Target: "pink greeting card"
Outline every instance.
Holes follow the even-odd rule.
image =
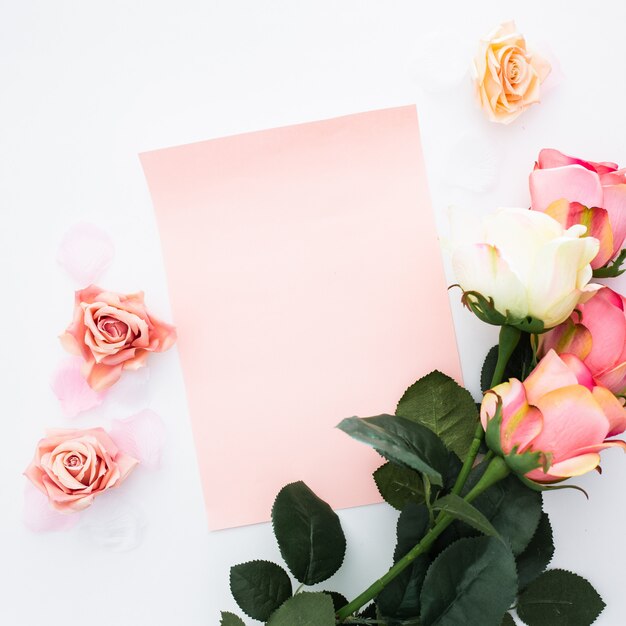
[[[159,224],[181,359],[210,528],[215,529],[267,521],[276,493],[288,482],[302,480],[336,509],[381,501],[369,472],[381,463],[379,455],[334,428],[343,417],[394,412],[396,402],[407,386],[436,367],[460,380],[460,369],[433,216],[431,211],[415,106],[408,106],[205,141],[141,154],[141,158]]]

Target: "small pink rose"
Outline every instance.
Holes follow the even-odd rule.
[[[121,451],[102,428],[81,430],[72,430],[60,429],[48,431],[46,438],[39,441],[33,460],[24,473],[38,489],[47,496],[49,503],[54,509],[63,513],[69,513],[82,510],[89,506],[97,495],[109,489],[118,487],[138,463],[136,459]]]
[[[556,482],[591,471],[600,464],[600,450],[616,446],[626,449],[626,442],[607,439],[626,430],[626,411],[620,401],[606,388],[595,384],[590,371],[580,359],[570,354],[558,355],[551,349],[523,382],[513,378],[495,387],[485,395],[481,407],[481,419],[484,429],[496,415],[498,403],[501,403],[502,421],[500,426],[498,446],[513,469],[517,460],[515,456],[538,452],[544,466],[526,472],[526,477],[540,483]]]
[[[74,319],[61,338],[62,345],[69,352],[83,357],[83,373],[89,385],[95,390],[100,391],[113,385],[120,377],[123,370],[135,370],[143,366],[149,353],[165,351],[173,345],[176,339],[176,332],[174,327],[159,320],[150,314],[145,307],[143,293],[124,295],[105,291],[98,287],[92,285],[75,293]]]
[[[564,226],[580,222],[589,228],[589,233],[600,240],[600,252],[591,267],[599,268],[619,253],[626,238],[626,169],[619,169],[617,164],[610,162],[592,162],[569,156],[553,149],[541,149],[534,170],[530,175],[531,209],[538,211],[547,212]],[[569,205],[563,205],[563,200],[569,201]]]
[[[576,310],[568,320],[546,333],[540,336],[539,355],[547,354],[552,348],[559,354],[573,354],[581,360],[589,370],[595,382],[620,395],[626,393],[626,298],[607,287],[603,287],[586,302],[578,305]]]
[[[478,52],[473,65],[476,96],[481,107],[491,121],[507,124],[513,121],[526,109],[533,104],[538,103],[540,98],[540,86],[550,72],[550,64],[538,55],[529,53],[524,37],[517,31],[513,20],[500,25],[497,29],[481,40]]]

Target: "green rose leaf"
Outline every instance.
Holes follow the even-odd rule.
[[[605,605],[598,593],[587,580],[571,572],[559,569],[547,571],[530,583],[524,592],[519,596],[517,609],[519,617],[529,626],[591,626],[603,610]]]
[[[440,510],[446,513],[452,517],[466,523],[486,535],[497,537],[499,536],[497,531],[486,517],[477,509],[471,504],[455,494],[449,494],[438,499],[432,506],[436,510]]]
[[[387,462],[376,470],[373,475],[377,487],[379,492],[386,502],[396,509],[402,510],[408,502],[419,503],[424,502],[423,482],[419,473],[409,468],[392,463]]]
[[[408,388],[397,405],[396,415],[409,419],[427,427],[439,436],[448,449],[456,453],[463,460],[468,452],[472,441],[478,419],[475,403],[470,393],[448,376],[438,371],[434,371],[419,380]]]
[[[289,577],[283,568],[276,564],[268,561],[257,560],[233,566],[230,571],[230,588],[233,596],[238,605],[249,617],[261,621],[266,621],[275,610],[292,595],[292,585]]]
[[[339,593],[334,591],[329,591],[325,590],[321,592],[330,596],[332,600],[335,612],[344,606],[348,604],[348,601],[346,597]]]
[[[312,585],[326,580],[340,568],[344,558],[346,546],[346,540],[338,517],[328,504],[322,500],[303,482],[295,482],[284,487],[276,497],[272,510],[272,519],[274,531],[281,553],[288,567],[296,579],[306,585]]]
[[[303,592],[292,597],[283,604],[270,618],[267,623],[267,626],[335,626],[335,614],[331,597],[325,593],[317,593]]]
[[[381,415],[372,417],[364,418],[353,417],[344,419],[337,427],[355,439],[371,446],[387,459],[401,465],[407,466],[428,476],[433,485],[442,486],[443,478],[448,466],[448,452],[441,440],[428,428],[420,424],[398,416],[386,415]]]
[[[420,605],[420,592],[430,561],[429,555],[419,555],[414,562],[397,577],[388,584],[376,598],[376,604],[382,616],[387,619],[405,619],[419,615]],[[397,542],[394,554],[394,563],[399,560],[414,547],[427,532],[430,519],[426,506],[409,503],[400,514],[397,525]]]
[[[522,590],[531,582],[544,572],[552,558],[554,551],[553,534],[548,515],[542,512],[537,529],[526,549],[518,556],[517,561],[519,588]]]
[[[515,598],[517,590],[517,578],[514,558],[509,548],[501,541],[492,537],[463,538],[447,548],[437,557],[428,571],[421,591],[421,626],[457,626],[461,624],[479,624],[483,626],[499,626],[505,613],[510,607]]]
[[[505,368],[503,379],[503,383],[510,378],[516,378],[521,381],[525,380],[532,370],[533,354],[531,343],[530,335],[526,334],[522,334],[519,341],[512,354]],[[498,345],[494,345],[488,352],[483,365],[481,373],[481,390],[484,392],[491,388],[491,382],[496,366],[498,355]]]
[[[245,626],[243,620],[236,615],[230,612],[221,612],[220,626]]]
[[[541,495],[522,484],[514,475],[510,475],[486,491],[474,500],[473,504],[491,523],[503,539],[508,541],[514,554],[518,555],[526,548],[537,529],[542,511],[542,500]],[[468,489],[477,481],[485,467],[478,466],[472,473],[466,485]]]
[[[515,622],[510,613],[505,613],[500,626],[516,626]]]

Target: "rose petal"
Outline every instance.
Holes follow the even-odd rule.
[[[549,169],[536,169],[530,175],[530,188],[532,208],[539,211],[545,211],[552,202],[564,198],[572,202],[578,202],[588,207],[603,207],[604,196],[600,182],[599,175],[579,165],[570,165]]]
[[[81,285],[86,285],[97,280],[109,266],[114,256],[114,246],[111,238],[106,232],[94,225],[86,223],[79,223],[68,230],[61,241],[57,256],[57,261],[74,280]]]
[[[145,517],[139,506],[127,502],[117,494],[107,493],[97,498],[91,508],[83,513],[83,522],[81,528],[93,542],[105,549],[115,552],[122,552],[129,551],[139,546],[143,538],[146,525]]]
[[[51,508],[47,497],[30,483],[26,483],[24,491],[24,498],[23,519],[24,523],[31,531],[38,532],[61,531],[68,530],[74,527],[78,522],[80,518],[80,514],[76,513],[68,514],[63,514]]]
[[[150,469],[156,469],[160,466],[162,450],[165,442],[165,429],[162,419],[157,414],[150,410],[145,410],[125,419],[113,420],[110,435],[120,449],[139,461],[141,465]]]
[[[91,388],[81,373],[82,360],[78,358],[70,358],[62,361],[54,375],[51,384],[52,389],[59,401],[63,412],[66,417],[72,418],[83,412],[91,409],[102,404],[106,392],[98,392]]]

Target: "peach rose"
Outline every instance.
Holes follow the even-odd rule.
[[[516,31],[515,23],[510,21],[502,24],[486,38],[481,40],[478,53],[475,58],[473,67],[477,98],[481,106],[491,121],[509,124],[528,107],[539,102],[540,86],[551,70],[550,64],[539,56],[528,52],[524,37]]]
[[[24,473],[34,485],[47,496],[52,507],[63,513],[69,513],[85,509],[92,503],[95,496],[109,489],[120,485],[139,461],[119,450],[107,433],[101,428],[83,430],[58,429],[48,431],[47,437],[38,442],[34,459]]]
[[[75,293],[74,319],[61,338],[62,344],[68,352],[84,358],[83,373],[88,383],[93,389],[100,391],[113,385],[120,377],[124,369],[135,370],[143,366],[149,353],[165,351],[173,345],[176,339],[175,328],[157,319],[148,312],[145,306],[143,293],[124,295],[105,291],[98,287],[92,285]]]

